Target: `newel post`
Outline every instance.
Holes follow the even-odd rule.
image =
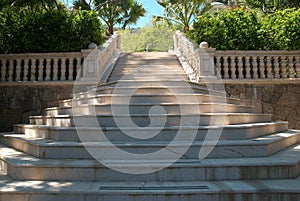
[[[180,38],[182,35],[182,34],[178,29],[174,35],[173,34],[174,49],[175,52],[179,52],[180,50],[180,41],[179,43]]]
[[[197,70],[199,74],[199,77],[214,76],[215,76],[215,71],[214,58],[216,50],[215,48],[209,48],[209,44],[206,42],[201,42],[198,49],[199,53],[199,63],[197,67],[198,68]]]
[[[100,78],[100,65],[99,61],[101,57],[101,50],[96,47],[98,46],[94,43],[92,43],[89,45],[89,49],[87,49],[81,50],[83,58],[84,58],[83,68],[82,77],[81,81],[90,81],[99,80]]]

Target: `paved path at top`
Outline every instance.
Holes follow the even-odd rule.
[[[174,54],[170,53],[158,52],[147,52],[145,53],[131,53],[127,54],[120,58],[115,67],[108,82],[117,81],[121,79],[127,79],[123,77],[129,75],[131,79],[140,80],[160,80],[169,79],[167,80],[174,79],[183,79],[188,80],[177,58]]]

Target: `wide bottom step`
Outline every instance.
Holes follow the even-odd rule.
[[[1,181],[0,188],[0,199],[6,201],[54,201],[102,201],[106,200],[113,201],[160,201],[164,200],[181,201],[185,200],[194,201],[198,201],[202,200],[209,201],[214,201],[218,200],[223,201],[242,201],[247,200],[264,201],[268,200],[277,201],[294,201],[299,200],[300,194],[299,185],[300,187],[300,178],[293,179],[271,180],[244,180],[230,181],[226,180],[216,182],[212,181],[202,182],[148,182],[111,182],[107,183],[103,182],[60,182],[38,181],[13,181],[2,173],[0,176]]]

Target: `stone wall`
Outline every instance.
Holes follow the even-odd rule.
[[[57,106],[58,104],[58,100],[64,99],[72,97],[73,89],[73,82],[32,82],[28,83],[0,83],[0,131],[12,131],[12,124],[24,123],[28,123],[29,121],[28,117],[31,115],[39,115],[43,112],[43,108]]]
[[[273,120],[280,120],[289,121],[289,127],[300,129],[300,80],[268,80],[230,80],[228,81],[224,80],[225,89],[229,97],[232,97],[241,99],[242,104],[255,106],[257,112],[273,114]],[[58,100],[66,99],[72,96],[73,90],[73,82],[51,82],[37,83],[32,82],[27,84],[12,83],[0,84],[0,131],[10,131],[13,124],[24,123],[28,123],[28,117],[31,115],[40,115],[45,107],[53,107],[58,105]]]
[[[275,80],[236,80],[224,81],[225,87],[227,94],[231,97],[240,98],[242,103],[248,105],[252,105],[256,107],[257,112],[263,113],[268,114],[266,113],[272,114],[272,118],[274,121],[278,120],[289,121],[289,128],[295,128],[300,129],[300,80]]]

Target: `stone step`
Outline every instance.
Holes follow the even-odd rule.
[[[151,108],[157,107],[157,104],[141,103],[131,104],[129,105],[125,104],[113,104],[115,105],[107,104],[84,104],[79,106],[67,107],[57,107],[49,108],[45,109],[45,116],[70,115],[80,115],[103,114],[113,114],[112,110],[116,111],[120,114],[126,114],[126,109],[131,114],[148,114]],[[186,113],[190,114],[209,113],[214,113],[212,112],[221,113],[226,113],[224,112],[233,113],[255,113],[255,108],[250,106],[229,104],[208,103],[194,104],[193,103],[189,104],[181,104],[161,103],[159,106],[161,107],[165,110],[166,114],[177,114]]]
[[[130,76],[111,76],[110,80],[122,80],[127,81],[125,80],[132,81],[136,81],[134,80],[141,81],[158,81],[167,80],[171,81],[174,80],[178,80],[178,77],[170,75],[166,75],[162,76],[163,75],[158,76],[152,75],[145,76],[141,75],[135,75],[137,76],[132,75]],[[182,77],[182,79],[187,79],[186,77]]]
[[[167,88],[174,89],[182,87],[185,88],[189,87],[194,88],[198,88],[207,91],[208,86],[212,87],[215,85],[209,85],[196,83],[180,79],[176,80],[170,80],[172,81],[164,80],[159,82],[147,81],[149,82],[143,81],[135,81],[123,80],[110,82],[99,85],[96,85],[88,87],[89,91],[96,90],[102,90],[108,87],[122,87],[131,88],[141,88],[148,87],[148,88],[152,87],[163,88]],[[223,89],[222,93],[226,93]],[[218,86],[217,83],[216,86]]]
[[[107,127],[131,127],[130,123],[135,124],[132,126],[146,127],[150,127],[181,126],[191,126],[228,125],[251,123],[256,123],[271,122],[271,115],[267,114],[236,113],[203,113],[201,114],[184,114],[180,115],[174,114],[142,114],[120,115],[122,114],[109,115],[109,114],[77,116],[63,115],[59,115],[54,117],[48,116],[30,116],[30,124],[38,125],[57,126],[62,126],[67,127],[71,126],[84,127],[95,127],[100,126],[104,128]],[[116,118],[118,121],[118,126],[115,122]]]
[[[272,122],[270,123],[259,123],[235,125],[225,125],[221,127],[212,126],[186,127],[188,126],[174,127],[164,127],[163,129],[154,127],[150,128],[122,128],[122,131],[118,128],[110,127],[103,129],[95,127],[57,127],[33,125],[16,125],[14,129],[14,133],[22,133],[29,137],[42,138],[58,141],[81,141],[78,134],[88,137],[92,141],[103,141],[107,140],[100,134],[102,133],[112,142],[134,142],[138,140],[125,134],[126,133],[139,132],[140,139],[149,139],[149,133],[158,133],[157,135],[151,138],[151,140],[158,141],[189,141],[193,140],[200,141],[205,139],[209,135],[210,139],[235,140],[249,139],[285,131],[288,129],[288,122]],[[180,128],[182,132],[182,135],[177,135]],[[222,134],[220,137],[220,131]]]
[[[149,103],[156,104],[165,103],[163,104],[170,103],[178,103],[182,104],[195,103],[218,103],[239,104],[241,100],[234,98],[227,98],[219,96],[212,96],[208,94],[178,94],[174,95],[170,94],[162,94],[164,95],[156,94],[149,95],[141,94],[134,95],[112,94],[99,94],[92,97],[69,99],[59,101],[59,107],[68,107],[85,104],[97,104],[101,103],[114,104],[120,104]]]
[[[181,201],[185,200],[196,201],[202,200],[209,201],[214,201],[218,200],[227,201],[240,200],[271,201],[287,201],[298,200],[300,194],[299,190],[300,182],[300,176],[294,179],[250,180],[200,181],[170,182],[87,182],[44,181],[42,182],[36,180],[14,181],[4,173],[0,173],[0,198],[5,201],[22,201],[26,200],[31,201],[96,201],[104,200],[115,201],[160,201],[164,200]]]
[[[75,181],[128,182],[149,182],[153,181],[157,182],[198,181],[242,180],[263,179],[290,179],[295,178],[299,175],[300,169],[300,156],[299,154],[300,146],[296,145],[285,150],[268,157],[254,158],[228,158],[195,160],[191,159],[181,159],[175,162],[166,160],[132,160],[128,159],[120,160],[101,161],[111,168],[106,167],[94,160],[84,159],[79,160],[75,159],[41,159],[28,155],[2,145],[0,149],[1,166],[3,171],[14,180],[65,181]],[[137,172],[141,174],[133,174]]]
[[[133,74],[149,75],[157,74],[158,75],[177,75],[186,77],[186,73],[181,69],[174,69],[173,67],[167,68],[161,69],[163,68],[152,68],[154,67],[148,68],[138,68],[126,67],[121,69],[113,71],[112,77],[113,76],[120,76],[124,75]]]
[[[72,141],[63,142],[55,141],[39,138],[28,137],[23,134],[0,134],[0,142],[8,146],[39,158],[52,159],[91,159],[93,158],[87,150],[88,149],[92,149],[102,153],[109,153],[100,158],[104,160],[122,160],[124,156],[120,156],[115,150],[120,149],[129,153],[138,154],[145,154],[142,159],[153,160],[153,154],[147,158],[147,153],[153,153],[166,147],[173,153],[178,153],[178,155],[168,155],[156,155],[160,160],[163,159],[167,160],[181,158],[194,159],[198,159],[199,150],[204,146],[212,146],[211,142],[196,141],[188,143],[189,142],[172,142],[168,142],[147,140],[138,142],[116,142],[112,144],[105,142],[86,142],[84,143]],[[257,157],[266,157],[271,155],[288,147],[300,142],[300,132],[290,130],[284,132],[257,138],[246,140],[219,140],[210,154],[205,158],[234,158]]]
[[[108,87],[83,93],[75,94],[75,97],[83,97],[87,96],[84,94],[89,93],[90,95],[101,94],[149,94],[147,95],[154,94],[182,94],[195,93],[208,94],[210,93],[214,95],[221,95],[225,97],[226,97],[226,94],[222,92],[213,91],[209,92],[206,88],[202,87],[194,87],[188,88],[184,86],[174,86],[176,87],[170,86],[166,86],[168,87],[162,86],[142,86],[138,87],[134,86],[130,86],[126,87]]]

